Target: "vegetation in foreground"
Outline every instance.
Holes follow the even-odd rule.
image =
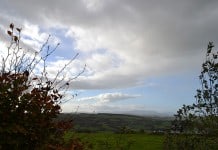
[[[91,145],[86,149],[101,150],[159,150],[163,149],[163,145],[164,135],[156,134],[157,135],[151,134],[145,134],[147,133],[141,134],[140,133],[134,134],[130,134],[124,133],[120,134],[112,133],[78,133],[68,132],[65,136],[66,141],[72,137],[79,137],[84,143],[88,143]]]
[[[58,119],[73,119],[75,124],[75,128],[73,128],[71,132],[66,132],[64,138],[66,144],[71,138],[75,139],[78,138],[84,143],[89,146],[84,149],[88,149],[87,150],[91,149],[96,150],[158,150],[163,149],[164,134],[168,128],[169,130],[170,123],[172,119],[171,117],[148,117],[118,114],[86,114],[60,114]]]
[[[71,121],[53,121],[61,111],[60,103],[62,102],[62,98],[69,85],[70,81],[76,78],[66,79],[62,73],[70,63],[74,60],[77,55],[59,71],[56,74],[53,78],[47,73],[47,59],[56,49],[59,44],[56,47],[52,48],[48,45],[49,37],[41,49],[32,53],[22,49],[20,44],[21,43],[21,28],[17,28],[11,23],[7,32],[10,41],[8,49],[4,53],[1,49],[0,66],[0,149],[5,150],[9,149],[12,150],[16,150],[23,149],[21,150],[37,149],[41,150],[46,149],[62,149],[69,148],[73,149],[77,148],[82,149],[84,145],[77,139],[71,139],[71,144],[66,147],[62,137],[67,130],[72,127]]]
[[[193,150],[212,150],[218,148],[218,50],[213,50],[214,46],[212,42],[209,42],[206,53],[206,58],[205,62],[203,62],[202,66],[202,70],[199,77],[200,82],[201,86],[197,91],[196,97],[196,102],[191,105],[183,105],[183,107],[177,111],[177,114],[175,115],[175,119],[172,124],[172,132],[166,136],[165,144],[165,148],[174,150],[178,149],[178,150],[182,149]]]

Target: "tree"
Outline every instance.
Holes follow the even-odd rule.
[[[10,38],[10,44],[5,54],[1,56],[2,60],[0,68],[0,149],[57,149],[63,147],[63,141],[61,141],[61,135],[70,128],[72,127],[72,123],[67,121],[63,122],[55,121],[55,119],[61,111],[60,104],[66,90],[69,86],[69,84],[74,78],[67,79],[61,74],[66,67],[79,55],[77,53],[74,58],[59,71],[53,79],[47,74],[47,58],[55,51],[59,44],[57,44],[52,50],[48,44],[50,35],[47,40],[42,46],[40,50],[33,53],[29,53],[23,50],[20,45],[21,41],[21,28],[15,28],[14,24],[10,24],[9,29],[7,32]],[[77,141],[73,141],[74,147],[78,147],[82,149],[83,145]],[[40,73],[36,68],[42,65],[42,70]]]
[[[183,105],[183,107],[177,111],[177,114],[175,115],[175,119],[172,123],[172,129],[173,133],[180,133],[178,134],[173,134],[169,135],[166,139],[166,144],[168,147],[168,149],[182,149],[180,148],[189,149],[212,149],[218,147],[218,105],[218,51],[213,49],[214,47],[213,43],[209,42],[207,49],[205,62],[203,62],[201,72],[199,78],[201,84],[201,88],[197,89],[197,93],[195,97],[197,101],[191,105]]]

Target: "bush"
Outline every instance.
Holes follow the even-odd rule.
[[[16,28],[11,23],[7,32],[11,40],[6,55],[2,56],[0,70],[0,149],[58,149],[63,148],[64,143],[63,142],[62,137],[66,131],[72,127],[72,122],[68,121],[62,122],[54,120],[61,111],[60,104],[63,94],[61,92],[65,88],[69,86],[69,80],[65,81],[63,77],[62,80],[58,80],[58,77],[65,68],[65,65],[60,72],[59,71],[54,79],[49,78],[46,71],[46,60],[57,47],[53,49],[45,46],[49,43],[47,40],[40,50],[31,55],[27,55],[25,51],[20,46],[20,42],[21,28]],[[43,71],[39,73],[34,69],[41,63],[44,66]],[[82,145],[76,141],[72,141],[72,145],[77,146],[82,150]]]
[[[218,87],[218,51],[214,51],[213,47],[214,47],[213,43],[209,42],[206,54],[206,59],[202,66],[202,70],[199,79],[201,84],[201,88],[197,90],[196,99],[196,103],[189,105],[183,105],[183,107],[177,111],[177,114],[175,115],[175,119],[172,123],[172,127],[171,134],[166,135],[165,145],[167,149],[213,149],[218,146]]]

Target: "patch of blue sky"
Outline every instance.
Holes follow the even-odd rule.
[[[106,93],[119,93],[133,95],[140,95],[139,97],[133,98],[118,101],[114,102],[110,102],[119,105],[130,105],[132,104],[137,105],[141,105],[147,107],[154,108],[155,111],[158,111],[158,108],[160,108],[164,111],[169,111],[174,112],[184,104],[191,104],[195,102],[195,98],[194,97],[196,93],[196,89],[200,88],[200,84],[198,78],[199,73],[197,68],[196,70],[188,72],[182,73],[175,73],[170,75],[158,76],[150,77],[145,80],[144,80],[143,84],[137,86],[117,89],[107,89],[101,90],[103,89],[95,90],[85,90],[79,91],[78,97],[75,99],[79,99],[89,97],[93,97]],[[97,101],[93,101],[89,103],[93,103]]]
[[[75,56],[78,51],[75,48],[75,40],[71,38],[65,36],[65,33],[68,31],[64,29],[55,28],[50,29],[49,31],[52,37],[53,36],[58,37],[59,40],[60,38],[60,44],[56,50],[53,54],[51,58],[49,59],[50,61],[54,60],[55,62],[55,60],[64,59],[71,59]],[[54,49],[54,46],[53,47]]]
[[[138,101],[142,104],[159,106],[172,109],[177,109],[182,106],[180,105],[187,104],[191,104],[195,101],[194,96],[196,93],[196,89],[200,86],[198,80],[198,78],[194,72],[193,74],[181,75],[177,75],[162,77],[150,79],[148,82],[154,83],[154,86],[148,86],[140,87],[133,90],[136,91],[142,95],[143,99],[142,101]]]
[[[196,89],[200,86],[198,80],[198,76],[195,75],[198,73],[194,73],[190,74],[185,74],[181,75],[181,74],[174,75],[162,77],[157,77],[151,78],[146,80],[144,85],[133,87],[121,89],[117,89],[97,90],[88,90],[81,92],[81,93],[78,98],[89,97],[90,97],[105,93],[122,93],[132,95],[140,95],[137,97],[124,100],[122,100],[115,102],[110,102],[119,105],[125,104],[128,105],[134,104],[137,105],[141,105],[146,107],[157,108],[155,109],[161,108],[163,112],[164,111],[169,111],[174,112],[184,104],[191,104],[196,101],[195,100],[194,96],[196,93]],[[154,110],[157,111],[159,110]]]

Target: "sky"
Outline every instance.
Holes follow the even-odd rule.
[[[63,1],[59,0],[21,0],[17,1],[7,0],[0,0],[0,49],[4,50],[7,45],[7,41],[6,30],[9,24],[13,22],[16,26],[22,28],[22,41],[26,48],[38,50],[46,40],[49,34],[52,36],[49,42],[51,46],[55,46],[58,42],[60,45],[53,55],[49,58],[48,67],[48,72],[53,75],[79,52],[79,55],[67,69],[66,76],[75,76],[86,66],[85,72],[72,82],[66,97],[72,99],[61,105],[63,112],[115,113],[124,113],[150,115],[173,115],[184,104],[191,104],[195,102],[194,96],[200,85],[198,78],[201,70],[201,65],[204,60],[208,42],[213,41],[215,45],[218,45],[218,0],[108,0],[67,0]],[[78,95],[73,98],[74,93]]]

